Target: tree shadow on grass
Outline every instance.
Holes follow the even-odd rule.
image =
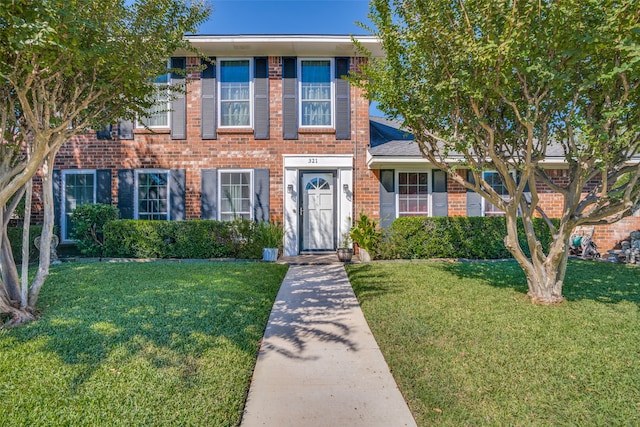
[[[43,289],[41,298],[42,318],[33,323],[11,331],[13,343],[43,340],[42,351],[55,355],[66,364],[75,365],[75,375],[70,384],[72,389],[79,387],[105,363],[113,364],[116,370],[119,364],[126,364],[137,358],[159,369],[174,368],[180,372],[186,386],[191,378],[200,373],[192,361],[211,351],[226,345],[252,356],[256,353],[272,303],[280,283],[277,272],[271,270],[268,281],[264,270],[255,264],[243,271],[242,264],[202,263],[183,271],[176,263],[150,263],[146,264],[88,264],[53,268],[50,280]]]
[[[375,268],[374,264],[362,264],[352,265],[347,268],[352,287],[361,305],[369,300],[375,300],[381,296],[393,294],[400,292],[399,288],[393,284],[393,275],[385,269]]]
[[[603,262],[577,260],[573,259],[569,261],[562,293],[567,301],[590,300],[614,304],[624,301],[635,303],[640,306],[640,267]],[[438,268],[461,278],[474,278],[479,279],[492,286],[500,288],[509,288],[525,294],[528,290],[524,273],[514,260],[495,262],[490,261],[445,263],[439,264]]]

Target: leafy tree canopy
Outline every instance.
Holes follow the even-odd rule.
[[[26,279],[28,270],[24,263],[21,283],[7,237],[8,219],[26,193],[27,217],[31,198],[31,178],[41,170],[44,216],[41,247],[48,248],[53,234],[53,197],[52,170],[55,156],[60,147],[72,137],[121,118],[131,119],[138,115],[147,115],[157,93],[154,83],[157,77],[167,73],[168,59],[177,52],[194,51],[184,37],[185,33],[192,33],[209,14],[209,5],[197,0],[21,0],[6,0],[0,8],[0,123],[2,130],[0,137],[0,316],[9,315],[9,324],[18,324],[32,318],[39,292],[48,274],[50,251],[41,251],[38,270],[30,286]]]
[[[513,223],[519,214],[527,222],[534,214],[549,218],[539,200],[538,191],[551,191],[564,203],[559,225],[547,221],[557,243],[546,255],[540,248],[532,226],[528,230],[529,246],[533,247],[531,260],[527,260],[517,242],[514,225],[505,242],[528,274],[530,293],[542,300],[559,300],[558,289],[544,296],[531,290],[533,271],[550,283],[562,284],[569,235],[576,226],[612,222],[630,214],[639,197],[640,99],[640,11],[636,0],[507,1],[503,0],[463,0],[447,2],[428,0],[372,0],[371,8],[372,33],[379,37],[386,53],[385,58],[372,58],[356,80],[387,115],[400,119],[414,135],[425,157],[437,166],[449,172],[452,179],[477,193],[502,210]],[[501,196],[483,179],[482,170],[498,171],[509,196]],[[569,182],[561,182],[548,175],[550,161],[566,169]],[[457,167],[472,171],[469,176],[456,172]]]

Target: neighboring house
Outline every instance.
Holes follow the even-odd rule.
[[[417,145],[393,121],[369,117],[369,103],[361,90],[350,85],[343,77],[365,60],[357,54],[349,36],[187,36],[195,47],[214,62],[200,72],[200,57],[172,57],[172,67],[186,69],[186,78],[167,74],[156,81],[162,87],[186,83],[186,94],[171,100],[160,90],[156,112],[143,122],[120,122],[97,132],[76,137],[61,148],[56,159],[54,175],[56,219],[63,242],[70,242],[70,214],[76,206],[86,203],[110,203],[118,207],[122,218],[163,220],[204,219],[230,220],[234,218],[281,221],[286,229],[284,255],[334,250],[358,213],[365,212],[386,226],[401,215],[500,215],[496,208],[459,186],[421,157]],[[640,228],[640,218],[632,218],[610,234],[612,242],[628,236],[628,231]],[[375,56],[383,54],[375,37],[357,37]],[[560,162],[554,173],[558,180],[564,179]],[[544,200],[548,207],[560,208],[551,197]]]
[[[418,145],[413,140],[413,135],[401,130],[398,121],[372,117],[370,134],[371,145],[368,151],[367,167],[378,172],[380,179],[380,221],[382,226],[389,226],[395,218],[402,216],[495,216],[504,215],[501,211],[474,192],[466,189],[447,177],[446,173],[437,169],[421,155]],[[631,231],[640,229],[640,210],[633,215],[611,225],[596,226],[594,239],[602,252],[612,248],[617,242],[628,237]],[[567,166],[561,151],[556,152],[550,151],[545,162],[548,174],[557,184],[568,184]],[[562,198],[541,184],[537,188],[541,206],[550,217],[559,217],[562,212]],[[497,173],[485,170],[484,177],[499,193],[508,194]],[[452,163],[461,160],[461,156],[452,153],[449,158]],[[467,170],[460,170],[459,173],[466,174]]]

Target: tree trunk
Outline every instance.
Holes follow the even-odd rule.
[[[55,157],[55,152],[48,155],[44,162],[42,169],[43,170],[42,181],[42,193],[44,209],[43,225],[40,243],[40,252],[38,269],[29,290],[28,303],[27,309],[35,310],[35,308],[40,291],[49,274],[50,258],[50,246],[53,234],[54,218],[53,179],[53,165]]]
[[[568,254],[566,252],[557,256],[550,254],[545,262],[540,264],[533,262],[533,268],[525,271],[529,291],[527,292],[533,303],[545,304],[545,305],[563,302],[562,289],[566,271],[566,266]]]
[[[15,263],[6,227],[3,227],[0,237],[2,240],[2,244],[0,248],[0,263],[1,277],[5,293],[9,300],[20,301],[20,281],[17,269]]]
[[[520,216],[523,222],[531,257],[527,257],[520,246],[518,240],[517,220],[518,216],[515,212],[512,216],[508,212],[506,216],[507,226],[507,235],[505,239],[505,244],[525,273],[528,287],[528,295],[533,303],[546,305],[559,303],[563,301],[562,290],[568,257],[568,249],[569,234],[562,226],[558,233],[558,239],[552,242],[547,255],[543,253],[541,244],[534,232],[532,217],[527,215]]]

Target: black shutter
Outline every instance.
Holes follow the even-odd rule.
[[[282,118],[283,134],[283,139],[298,139],[298,116],[297,93],[297,61],[295,57],[283,57],[283,114]]]
[[[185,76],[172,71],[171,76],[171,85],[179,88],[177,92],[172,93],[171,110],[171,122],[170,126],[172,139],[186,139],[186,83]],[[186,57],[175,57],[171,59],[171,68],[186,70]]]
[[[482,197],[477,193],[472,190],[467,190],[466,212],[468,217],[478,216],[482,216]],[[467,173],[467,180],[472,183],[475,183],[475,180],[472,171],[468,170]]]
[[[255,139],[269,139],[269,91],[268,68],[268,57],[257,57],[255,60],[254,74],[255,72],[254,85],[254,135]]]
[[[118,123],[118,137],[123,140],[130,140],[134,139],[133,126],[133,121],[129,120],[124,120],[120,119]]]
[[[395,180],[395,170],[380,170],[380,226],[383,228],[389,228],[395,219],[396,217],[396,203]]]
[[[335,59],[336,86],[335,125],[336,139],[351,139],[350,104],[350,85],[346,78],[349,72],[349,58],[345,57],[340,57]]]
[[[96,131],[96,138],[99,140],[111,140],[112,138],[111,131],[112,133],[112,126],[111,124],[107,124],[100,129]]]
[[[254,207],[253,205],[254,212],[254,221],[269,221],[270,197],[269,169],[254,169]]]
[[[203,60],[203,64],[207,67],[201,73],[201,133],[202,139],[216,139],[217,117],[216,106],[217,108],[216,91],[216,71],[215,58],[210,58],[210,62]]]
[[[61,233],[61,220],[62,200],[63,200],[62,193],[62,174],[60,170],[54,170],[52,176],[53,193],[54,211],[54,224]]]
[[[111,169],[104,169],[102,170],[97,170],[96,175],[97,184],[96,201],[97,203],[106,204],[111,204],[112,199],[111,188],[112,190]]]
[[[439,170],[433,170],[433,191],[432,195],[433,207],[433,216],[448,216],[448,204],[447,181],[447,175],[445,171]]]
[[[185,206],[186,184],[186,178],[185,169],[174,169],[170,171],[170,181],[169,185],[170,197],[170,213],[169,218],[172,220],[185,220]]]
[[[201,172],[201,219],[208,219],[217,220],[218,218],[217,206],[218,178],[216,169],[203,169]]]
[[[127,170],[118,170],[118,208],[120,212],[120,219],[134,219],[134,171],[126,169]]]

